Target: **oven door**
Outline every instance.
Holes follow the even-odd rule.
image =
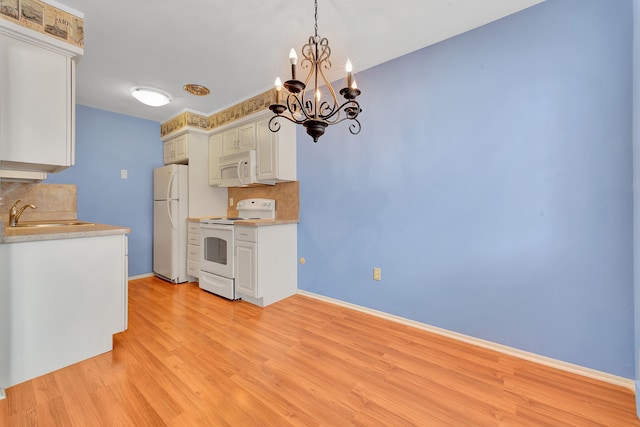
[[[200,269],[205,272],[233,279],[234,269],[234,257],[233,253],[234,237],[234,230],[233,225],[213,224],[201,223],[200,233],[201,235],[201,264]]]

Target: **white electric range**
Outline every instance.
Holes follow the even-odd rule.
[[[201,257],[199,281],[199,287],[207,291],[232,300],[237,299],[235,288],[234,234],[234,225],[238,220],[257,219],[275,219],[275,200],[271,199],[254,198],[242,200],[237,203],[238,217],[230,218],[216,218],[204,219],[200,221]]]

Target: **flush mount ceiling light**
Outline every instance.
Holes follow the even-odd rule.
[[[210,90],[206,87],[201,85],[195,84],[188,84],[183,86],[183,89],[187,92],[194,95],[199,96],[205,96],[209,94],[210,94]]]
[[[276,115],[269,121],[269,127],[272,132],[277,132],[280,128],[280,123],[276,120],[281,117],[298,124],[302,124],[315,143],[324,133],[327,126],[339,123],[345,120],[350,120],[354,122],[348,128],[353,135],[360,133],[361,125],[357,118],[361,110],[356,98],[361,94],[352,75],[352,63],[347,59],[346,70],[346,87],[339,92],[347,101],[339,105],[334,89],[324,74],[331,68],[330,56],[331,52],[328,40],[318,36],[318,27],[317,0],[315,0],[315,35],[309,37],[308,43],[302,47],[303,58],[300,65],[302,69],[310,69],[304,83],[296,79],[296,68],[297,56],[295,50],[291,49],[289,56],[292,70],[292,79],[284,82],[284,86],[289,93],[286,97],[286,102],[282,104],[282,84],[280,79],[276,78],[276,103],[269,106],[270,110]],[[322,100],[319,85],[325,85],[331,96],[329,101]],[[305,90],[311,81],[313,85],[313,93],[305,97]]]
[[[171,97],[167,94],[161,91],[155,89],[142,87],[135,87],[131,89],[132,95],[139,101],[147,105],[157,107],[165,105],[171,102]]]

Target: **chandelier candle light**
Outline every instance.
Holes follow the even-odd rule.
[[[269,129],[273,132],[277,132],[280,128],[280,123],[276,120],[281,117],[297,124],[302,124],[315,143],[328,126],[350,119],[353,123],[348,128],[353,135],[360,133],[361,125],[357,118],[362,111],[356,99],[361,93],[352,74],[352,63],[347,59],[346,68],[346,87],[339,92],[346,100],[340,106],[335,91],[324,73],[331,68],[330,56],[331,52],[328,40],[318,36],[318,27],[317,0],[315,0],[315,35],[309,37],[308,43],[302,47],[303,58],[300,65],[302,69],[310,69],[304,83],[296,79],[297,54],[292,47],[289,57],[291,65],[292,79],[284,82],[284,87],[288,92],[285,103],[282,102],[282,89],[283,85],[279,77],[275,80],[276,102],[268,107],[275,115],[269,122]],[[322,101],[319,85],[325,85],[331,95],[330,101]],[[305,96],[305,90],[313,79],[313,91],[311,96]]]

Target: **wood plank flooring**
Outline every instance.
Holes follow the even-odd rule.
[[[403,325],[298,295],[263,309],[244,302],[230,302],[200,290],[196,284],[171,285],[154,277],[130,281],[130,303],[129,330],[115,336],[113,351],[7,389],[7,399],[0,401],[0,426],[433,426],[640,426],[635,411],[632,391],[472,346]]]

